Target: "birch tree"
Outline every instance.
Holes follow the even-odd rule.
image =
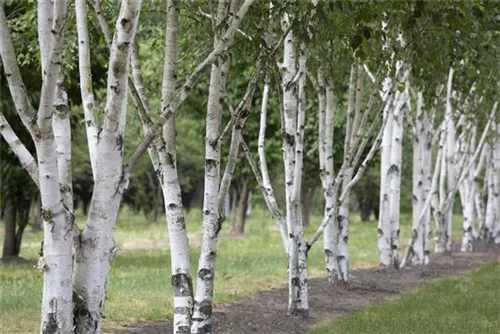
[[[433,105],[430,110],[426,108],[422,91],[417,91],[416,106],[416,113],[414,117],[409,113],[408,117],[411,123],[413,142],[413,179],[412,235],[415,240],[412,252],[412,263],[416,265],[428,264],[429,260],[430,246],[430,222],[431,218],[430,205],[425,206],[432,193],[432,181],[433,177],[432,170],[432,150],[436,139],[439,138],[440,128],[434,130],[434,125],[436,113],[436,106],[443,87],[439,86],[436,91]]]
[[[404,92],[397,91],[395,98],[397,101],[393,110],[384,110],[384,116],[387,120],[387,125],[382,139],[381,164],[380,208],[378,230],[378,245],[380,256],[380,264],[384,266],[398,266],[399,228],[399,219],[401,176],[401,170],[402,162],[401,158],[403,133],[403,118],[404,108],[409,99],[408,86]]]
[[[40,189],[42,204],[42,216],[44,223],[44,233],[43,256],[37,265],[44,275],[43,295],[42,300],[41,332],[64,333],[72,332],[73,328],[71,275],[72,271],[72,234],[73,220],[70,212],[62,203],[63,195],[59,186],[59,177],[56,146],[52,124],[53,108],[57,90],[57,80],[61,65],[61,56],[63,47],[64,31],[67,10],[65,1],[56,1],[52,7],[52,14],[51,29],[51,37],[41,40],[42,48],[47,51],[39,106],[36,110],[31,104],[16,61],[16,57],[2,4],[0,8],[0,52],[10,91],[14,101],[18,115],[34,140],[37,153],[37,166],[24,145],[20,142],[5,118],[1,115],[2,135],[25,166],[33,179],[37,179],[37,183]],[[39,21],[40,26],[46,24]]]
[[[333,148],[334,94],[331,80],[325,78],[323,70],[319,69],[318,71],[316,88],[318,96],[318,146],[320,175],[325,203],[324,214],[326,215],[333,206],[335,199],[333,192],[334,174]],[[334,250],[335,244],[334,225],[331,221],[325,229],[323,247],[324,249],[325,263],[328,278],[331,283],[335,282],[338,275],[338,269],[335,254],[338,253]]]
[[[500,126],[498,122],[493,125],[494,143],[491,150],[491,154],[489,170],[488,185],[488,196],[486,220],[486,227],[490,237],[489,240],[493,241],[496,244],[500,244],[500,223],[498,222],[500,217],[499,207],[500,203],[500,136]]]
[[[337,216],[342,203],[347,200],[350,190],[362,177],[374,155],[379,149],[382,139],[383,134],[387,126],[387,118],[384,118],[380,125],[379,118],[382,110],[389,108],[394,108],[396,102],[395,95],[395,82],[400,82],[402,77],[398,76],[387,89],[386,94],[382,96],[383,100],[380,109],[375,108],[375,100],[379,94],[378,86],[373,90],[367,103],[358,116],[359,121],[355,121],[356,127],[356,131],[349,135],[353,142],[349,141],[349,148],[344,154],[342,165],[336,175],[331,187],[334,198],[333,205],[325,214],[321,224],[312,236],[307,242],[308,250],[312,247],[331,222],[335,223],[334,230],[335,235],[333,247],[329,248],[334,250],[333,259],[335,261],[332,266],[333,270],[327,272],[336,274],[335,281],[347,282],[349,280],[348,267],[348,250],[347,246],[348,234],[348,225],[341,226],[335,222],[332,218]],[[366,146],[374,132],[377,133],[370,149],[363,161],[359,163]],[[344,181],[345,174],[348,167],[356,171],[351,177],[349,182],[345,182],[341,189],[340,187]],[[342,241],[345,246],[340,250],[338,248],[340,241],[340,231],[343,229]],[[353,82],[354,75],[354,71],[350,81]],[[353,83],[352,88],[356,85]],[[338,268],[338,272],[334,271]]]

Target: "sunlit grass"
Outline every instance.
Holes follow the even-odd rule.
[[[500,333],[500,263],[498,262],[481,269],[474,273],[440,281],[403,294],[401,298],[392,302],[371,307],[345,319],[324,324],[311,330],[311,334],[333,334],[337,333],[348,334],[362,334],[385,333],[390,334],[403,333],[407,334],[436,333],[444,334],[495,333]]]
[[[141,215],[137,215],[124,208],[121,214],[115,234],[115,241],[122,250],[115,259],[107,287],[108,291],[105,313],[105,326],[116,326],[143,320],[167,318],[171,312],[172,304],[170,281],[170,263],[166,223],[162,220],[155,222],[148,221]],[[279,232],[267,211],[256,208],[248,219],[245,236],[234,236],[229,233],[229,223],[224,225],[219,246],[216,279],[215,303],[224,303],[233,301],[240,297],[262,290],[281,286],[286,283],[286,259]],[[42,284],[42,275],[33,267],[37,260],[43,235],[27,233],[23,240],[21,256],[32,262],[16,266],[6,265],[0,266],[0,306],[0,333],[33,333],[38,331]],[[353,215],[351,219],[349,244],[350,252],[350,265],[354,268],[378,265],[378,260],[376,223],[361,223],[357,215]],[[197,266],[200,239],[201,213],[199,209],[194,209],[186,215],[188,234],[192,245],[191,260],[193,271]],[[308,262],[310,276],[324,275],[321,237],[309,253]],[[403,216],[401,232],[401,245],[405,246],[410,235],[410,221],[408,216]],[[320,222],[321,217],[315,216],[311,220],[312,226],[307,229],[306,234],[310,237]],[[460,217],[456,217],[456,235],[460,234]],[[84,223],[84,218],[80,214],[77,219],[81,227]],[[3,242],[3,229],[0,239]]]

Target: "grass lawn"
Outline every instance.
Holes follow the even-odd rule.
[[[167,231],[165,222],[149,222],[141,215],[134,214],[125,209],[121,213],[115,236],[116,241],[123,250],[119,252],[114,262],[109,281],[105,315],[105,326],[118,326],[143,320],[163,319],[171,314],[172,300],[169,274],[170,266]],[[230,236],[227,222],[223,228],[219,249],[216,276],[215,303],[225,303],[233,301],[240,297],[262,290],[280,286],[286,283],[286,259],[278,230],[267,211],[256,208],[247,222],[246,236]],[[38,331],[42,286],[42,275],[33,267],[37,260],[43,233],[34,234],[26,233],[23,242],[21,256],[30,260],[29,264],[0,266],[0,333],[33,333]],[[349,244],[350,250],[350,264],[352,268],[371,266],[378,264],[376,223],[366,224],[359,222],[359,215],[353,215],[351,219]],[[193,209],[186,217],[191,245],[192,269],[196,268],[199,251],[201,212]],[[321,238],[310,252],[308,264],[310,276],[324,275]],[[406,246],[410,233],[410,217],[404,216],[402,220],[401,243]],[[460,217],[457,216],[455,236],[460,234]],[[319,224],[321,217],[313,217],[311,221],[313,225]],[[315,229],[312,225],[307,231],[307,235],[311,235]],[[3,230],[0,230],[0,243],[3,242]],[[79,216],[78,223],[82,225],[83,217]]]
[[[403,333],[407,334],[436,333],[462,334],[481,333],[500,333],[500,261],[487,266],[474,273],[454,278],[442,280],[434,284],[429,284],[415,290],[403,294],[402,298],[389,303],[377,305],[341,320],[322,325],[311,330],[310,334],[332,334],[339,333],[346,334]]]

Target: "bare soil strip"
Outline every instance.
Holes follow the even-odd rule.
[[[396,298],[404,291],[440,278],[455,276],[475,269],[479,267],[500,259],[500,247],[483,243],[475,243],[474,253],[461,253],[457,251],[452,254],[436,255],[432,257],[432,263],[424,267],[410,267],[400,270],[390,268],[382,269],[378,268],[362,269],[352,271],[352,281],[347,285],[330,285],[325,278],[313,278],[309,280],[310,294],[310,317],[305,319],[299,317],[287,316],[287,288],[265,291],[243,298],[235,303],[215,306],[214,313],[214,332],[219,333],[235,334],[252,333],[276,333],[301,334],[306,333],[309,327],[327,320],[338,319],[354,313],[372,305]],[[108,329],[106,333],[123,334],[163,334],[172,332],[172,324],[170,319],[163,321],[152,321],[135,324],[123,329]]]

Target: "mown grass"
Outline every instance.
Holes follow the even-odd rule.
[[[438,333],[443,334],[500,333],[500,262],[496,262],[485,267],[474,273],[449,279],[442,280],[434,284],[429,284],[406,293],[399,299],[390,303],[377,305],[341,320],[322,325],[311,330],[310,334],[334,334],[338,333],[347,334],[368,334],[381,333],[390,334],[394,333],[417,334],[425,333],[429,334]]]
[[[107,287],[108,291],[105,312],[105,326],[114,327],[143,320],[164,319],[171,313],[172,301],[169,275],[170,267],[167,230],[165,222],[149,222],[143,217],[124,209],[121,214],[115,235],[116,242],[122,249],[115,259]],[[217,265],[215,303],[232,302],[240,297],[262,290],[280,286],[286,283],[286,259],[279,233],[267,211],[257,208],[248,219],[245,237],[229,235],[229,225],[225,224],[220,242]],[[21,256],[30,260],[30,263],[19,265],[1,265],[0,270],[0,333],[33,333],[38,330],[42,285],[42,275],[33,267],[38,257],[42,233],[34,234],[27,233],[23,241]],[[378,264],[376,223],[362,224],[356,214],[351,219],[349,244],[350,250],[350,263],[352,268],[372,266]],[[199,251],[201,216],[200,210],[192,210],[186,217],[191,245],[191,259],[193,271],[197,266]],[[309,256],[309,271],[311,276],[324,275],[322,243],[320,239],[312,249]],[[410,217],[403,217],[402,222],[401,237],[402,245],[406,244],[410,234]],[[319,222],[321,217],[313,217],[311,227],[307,229],[307,235],[311,235]],[[456,233],[460,233],[460,217],[456,217],[458,225]],[[3,231],[0,231],[0,244],[3,240]],[[83,217],[79,216],[79,221],[83,222]]]

